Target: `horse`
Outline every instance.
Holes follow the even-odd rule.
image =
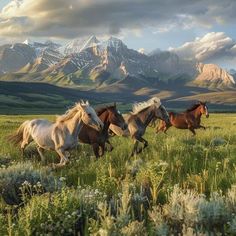
[[[128,115],[127,115],[125,119],[128,125],[128,129],[124,132],[121,131],[118,127],[114,126],[110,126],[111,131],[115,134],[121,136],[131,136],[132,140],[133,140],[134,144],[131,155],[132,156],[141,152],[148,146],[148,141],[146,140],[142,137],[145,133],[147,126],[152,122],[157,119],[159,119],[163,120],[168,123],[169,121],[169,116],[165,108],[161,103],[160,99],[156,97],[154,97],[145,102],[135,103],[133,106],[132,112]],[[138,150],[138,145],[139,143],[143,143],[144,147]]]
[[[34,140],[37,145],[37,150],[40,156],[42,161],[45,161],[45,158],[43,154],[44,150],[53,150],[57,153],[60,158],[60,163],[55,165],[59,167],[64,165],[68,162],[68,158],[65,152],[77,147],[78,140],[78,135],[81,129],[83,123],[92,127],[100,131],[103,127],[103,123],[98,117],[94,109],[89,105],[88,101],[84,102],[82,101],[77,103],[63,115],[57,117],[55,122],[51,122],[45,119],[38,119],[28,120],[21,124],[17,131],[13,134],[8,136],[8,140],[16,144],[20,144],[21,150],[23,155],[26,147],[28,145]]]
[[[123,130],[127,128],[127,124],[125,122],[123,117],[116,107],[116,104],[112,105],[114,106],[109,106],[101,108],[96,111],[98,116],[104,124],[103,128],[101,132],[99,132],[93,128],[87,125],[83,125],[79,134],[79,141],[82,143],[91,144],[95,155],[96,157],[97,158],[104,155],[105,145],[107,142],[110,146],[110,150],[114,149],[113,148],[108,138],[109,138],[108,131],[110,124],[113,124],[119,127]],[[99,154],[99,150],[101,147],[101,154]]]
[[[169,112],[170,122],[171,123],[166,123],[165,121],[161,121],[159,125],[156,130],[156,133],[162,131],[165,133],[172,126],[173,126],[179,129],[188,129],[193,133],[191,134],[196,135],[195,129],[199,129],[200,128],[207,129],[199,123],[201,123],[201,117],[204,113],[205,114],[207,119],[209,117],[208,106],[207,108],[206,102],[203,102],[199,101],[191,106],[191,107],[184,112],[180,113]]]

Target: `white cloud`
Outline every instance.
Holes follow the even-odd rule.
[[[212,33],[208,33],[201,38],[197,37],[194,41],[188,42],[177,48],[171,48],[168,50],[173,51],[182,57],[186,58],[187,59],[195,59],[199,61],[209,61],[213,62],[218,60],[225,59],[236,58],[236,42],[225,34],[226,33],[220,32],[210,32]]]
[[[130,0],[99,0],[95,1],[89,0],[13,0],[3,8],[0,14],[0,35],[5,36],[18,37],[23,35],[27,36],[69,38],[94,34],[102,35],[107,34],[117,34],[126,30],[138,30],[148,27],[152,27],[154,32],[167,32],[176,29],[190,29],[198,25],[202,27],[211,27],[215,24],[230,23],[235,22],[236,6],[236,1],[232,0],[203,0],[199,1],[181,0],[148,0],[144,1]]]

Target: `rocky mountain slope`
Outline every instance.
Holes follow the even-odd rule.
[[[119,39],[112,37],[106,40],[100,41],[94,36],[84,39],[77,39],[70,42],[64,46],[48,41],[44,43],[32,42],[28,39],[23,43],[0,46],[0,66],[1,80],[10,81],[8,80],[36,82],[46,82],[62,86],[83,87],[90,89],[95,89],[105,92],[110,90],[117,91],[129,91],[133,93],[144,88],[149,88],[145,90],[165,88],[167,90],[171,87],[180,89],[179,85],[188,87],[188,83],[198,87],[206,87],[210,89],[230,89],[235,88],[235,78],[225,70],[214,64],[205,64],[190,60],[183,59],[173,52],[156,50],[148,55],[129,48]]]
[[[235,81],[232,75],[231,75],[225,70],[214,64],[208,64],[199,63],[196,67],[199,73],[194,81],[196,84],[207,87],[216,87],[221,88],[226,87],[230,88],[235,86]]]

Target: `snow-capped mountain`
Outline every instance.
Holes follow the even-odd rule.
[[[40,56],[43,52],[43,51],[48,49],[52,50],[59,51],[59,49],[61,46],[61,45],[51,41],[52,40],[48,40],[42,43],[43,42],[37,42],[31,40],[31,39],[27,39],[22,43],[31,47],[35,49],[36,54]]]
[[[66,55],[75,54],[81,52],[81,51],[94,46],[95,45],[96,45],[100,42],[94,35],[88,38],[76,39],[75,39],[69,42],[64,46],[60,47],[59,51]]]
[[[166,82],[176,80],[176,84],[181,79],[192,81],[199,86],[209,86],[213,84],[216,87],[220,86],[229,87],[235,86],[235,81],[233,76],[221,68],[215,65],[200,64],[193,60],[188,60],[181,58],[176,53],[168,51],[155,50],[148,55],[139,52],[128,48],[119,38],[111,37],[106,40],[98,40],[94,35],[88,38],[76,39],[62,46],[51,41],[42,42],[34,42],[28,39],[21,43],[10,45],[5,45],[0,47],[0,74],[12,72],[19,72],[23,74],[37,73],[37,78],[43,79],[49,77],[54,80],[58,81],[58,77],[71,84],[81,83],[85,81],[94,83],[100,86],[103,82],[107,84],[115,83],[123,80],[129,77],[129,84],[133,79],[135,84],[138,80],[143,82],[139,84],[149,84],[150,87],[157,81],[161,80]]]

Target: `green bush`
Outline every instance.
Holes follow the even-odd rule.
[[[0,194],[7,204],[13,205],[20,204],[24,199],[22,198],[38,193],[48,192],[52,192],[59,188],[60,182],[56,180],[50,171],[50,169],[45,167],[36,168],[29,162],[27,163],[19,163],[15,165],[10,166],[7,168],[0,168]]]

